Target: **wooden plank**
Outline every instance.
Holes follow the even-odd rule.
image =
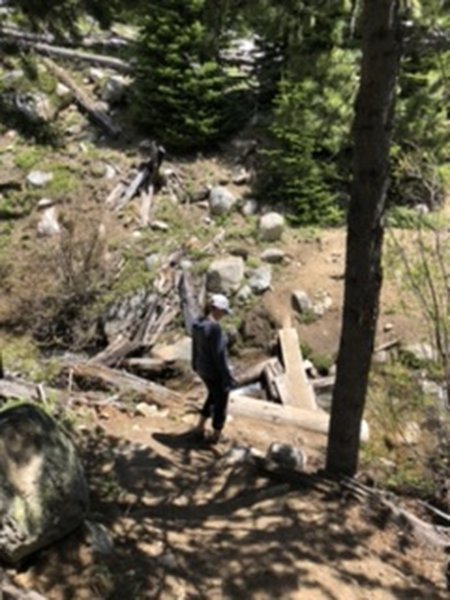
[[[307,430],[328,435],[330,419],[330,415],[321,409],[312,410],[283,405],[256,399],[234,393],[231,393],[229,401],[228,410],[231,415],[244,417],[276,423],[294,425]],[[361,425],[361,431],[360,438],[362,442],[367,442],[369,438],[369,430],[367,422],[363,421]]]
[[[278,390],[283,403],[303,409],[317,410],[317,405],[312,387],[308,381],[304,367],[297,333],[294,328],[284,328],[279,331],[279,339],[282,361],[285,367],[286,377],[279,380],[280,389]]]

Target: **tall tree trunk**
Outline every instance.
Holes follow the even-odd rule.
[[[344,308],[335,388],[333,398],[326,468],[329,472],[353,475],[357,471],[360,437],[359,432],[364,408],[379,307],[379,298],[382,281],[382,267],[383,219],[388,181],[389,154],[391,139],[397,77],[401,51],[398,0],[365,0],[363,11],[363,49],[360,85],[356,106],[354,126],[354,163],[353,186],[348,219]]]

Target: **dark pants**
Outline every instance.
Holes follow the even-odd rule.
[[[217,382],[203,380],[207,388],[207,398],[200,412],[203,417],[207,418],[212,417],[212,421],[213,429],[218,431],[222,430],[225,424],[229,392],[230,389]]]

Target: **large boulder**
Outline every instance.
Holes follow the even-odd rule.
[[[88,488],[81,464],[74,446],[69,438],[51,417],[34,405],[24,404],[0,411],[0,558],[11,563],[16,563],[37,550],[63,537],[82,523],[88,510]]]
[[[244,261],[242,257],[231,256],[212,261],[207,273],[207,289],[209,292],[216,293],[230,294],[236,292],[241,286],[242,281],[244,277],[245,265]]]

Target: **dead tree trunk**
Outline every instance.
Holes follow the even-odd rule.
[[[72,90],[76,101],[82,109],[86,111],[94,121],[104,129],[107,133],[113,137],[117,137],[120,132],[120,128],[114,124],[110,118],[104,111],[100,110],[96,104],[75,82],[66,71],[57,65],[50,59],[47,58],[42,60],[46,67],[63,83]]]
[[[363,14],[363,52],[360,87],[357,100],[354,127],[354,179],[348,218],[348,224],[343,322],[337,366],[337,375],[333,398],[326,467],[329,472],[353,475],[356,471],[358,464],[360,426],[364,408],[378,313],[382,276],[381,260],[382,254],[383,230],[382,222],[388,185],[389,152],[391,140],[396,85],[401,49],[399,30],[399,0],[365,0]]]

